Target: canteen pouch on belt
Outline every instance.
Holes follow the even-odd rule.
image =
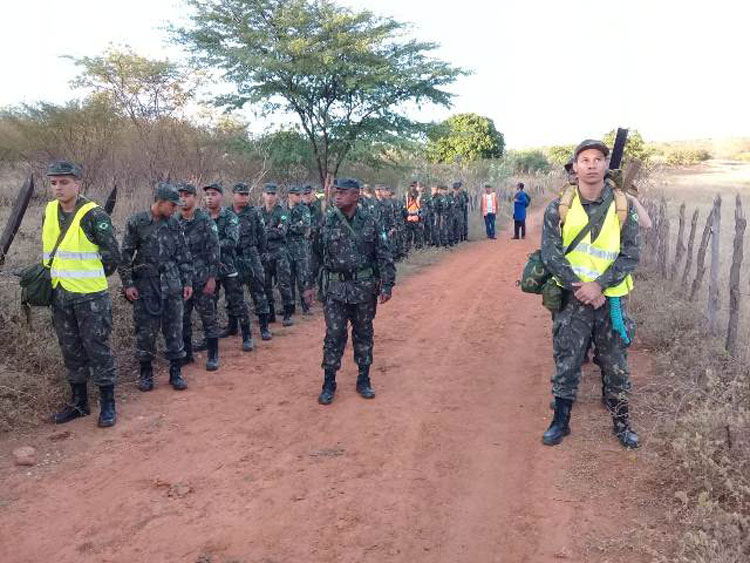
[[[546,268],[541,257],[541,250],[537,250],[529,255],[528,260],[524,268],[521,279],[519,284],[522,291],[527,293],[538,294],[543,294],[545,285],[551,277],[551,273]]]
[[[562,309],[563,293],[563,288],[558,285],[551,277],[543,286],[542,295],[542,302],[543,306],[553,313],[560,311]]]

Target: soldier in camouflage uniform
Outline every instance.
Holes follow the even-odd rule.
[[[450,228],[452,215],[452,207],[447,186],[440,184],[438,187],[438,195],[436,199],[436,226],[438,233],[438,238],[440,246],[445,247],[451,246]]]
[[[303,188],[299,186],[291,186],[288,193],[289,217],[289,225],[287,235],[287,243],[292,279],[292,291],[295,296],[298,290],[301,302],[301,306],[304,314],[310,314],[310,308],[304,300],[303,295],[308,278],[309,258],[309,235],[311,231],[311,215],[308,207],[302,203],[302,196]]]
[[[311,185],[306,185],[303,191],[303,201],[310,211],[311,217],[311,229],[308,238],[308,267],[310,267],[309,259],[311,252],[312,242],[317,235],[321,226],[323,213],[322,208],[322,203],[321,199],[317,198]],[[311,272],[309,274],[313,280],[319,280],[319,272]],[[311,306],[306,305],[309,311]]]
[[[376,217],[386,234],[388,243],[392,258],[394,257],[396,244],[396,230],[393,209],[390,198],[390,194],[387,187],[383,185],[375,185],[375,192],[376,197],[375,204]]]
[[[455,182],[453,185],[453,191],[449,194],[452,204],[452,211],[450,225],[450,237],[454,246],[461,241],[463,230],[462,222],[463,218],[462,201],[460,197],[459,190],[461,186],[461,182]]]
[[[466,241],[468,237],[468,229],[467,225],[468,219],[468,196],[463,187],[462,182],[458,181],[453,184],[453,193],[456,204],[457,210],[456,222],[457,226],[457,241],[460,242]]]
[[[378,201],[375,197],[373,190],[368,184],[364,184],[361,189],[361,196],[358,205],[360,205],[363,209],[377,218],[379,218],[379,205]]]
[[[422,238],[424,246],[432,246],[432,242],[433,204],[431,190],[419,183],[417,185],[417,190],[419,194],[420,206],[420,211],[422,215],[421,228],[422,226]]]
[[[624,226],[619,224],[619,218],[612,210],[615,204],[611,185],[604,181],[609,150],[602,141],[586,140],[576,148],[574,165],[580,182],[573,205],[581,205],[590,220],[605,205],[610,210],[592,225],[588,238],[583,240],[572,253],[565,254],[562,229],[571,224],[572,205],[566,219],[566,224],[561,227],[559,209],[559,198],[550,203],[545,212],[542,243],[542,259],[562,289],[562,308],[554,314],[553,343],[556,372],[552,381],[555,400],[555,413],[552,423],[542,439],[546,445],[557,445],[570,433],[569,425],[570,415],[581,377],[581,365],[592,334],[597,348],[601,368],[604,374],[607,403],[613,417],[614,431],[623,447],[637,448],[639,444],[638,436],[630,427],[628,397],[631,387],[627,358],[627,345],[613,326],[611,317],[612,297],[606,297],[603,292],[629,285],[629,277],[637,266],[640,254],[640,246],[637,215],[630,203]],[[619,250],[613,258],[608,248],[595,247],[594,244],[609,224],[609,232],[619,232]],[[593,256],[589,264],[597,264],[596,260],[614,260],[601,274],[589,273],[593,267],[571,262],[573,255]],[[588,277],[599,276],[592,281],[582,281],[583,274]],[[626,316],[626,325],[631,324]],[[611,227],[614,220],[616,227]]]
[[[399,260],[407,258],[406,229],[406,221],[407,213],[404,201],[398,198],[394,187],[389,187],[389,195],[394,216],[394,222],[396,230],[396,241],[397,241],[395,258]]]
[[[239,219],[239,242],[237,250],[237,266],[240,276],[241,282],[247,285],[253,301],[255,312],[258,318],[262,340],[267,341],[272,339],[272,334],[268,326],[270,310],[265,291],[265,273],[261,258],[266,249],[267,244],[265,227],[260,212],[256,207],[249,204],[250,187],[245,183],[240,182],[233,185],[233,204],[232,209]]]
[[[291,287],[291,271],[286,241],[289,219],[288,213],[278,202],[277,185],[273,183],[266,183],[263,189],[264,204],[261,208],[261,215],[265,225],[267,240],[267,249],[263,258],[265,274],[265,288],[270,310],[270,322],[275,322],[275,308],[273,290],[273,279],[277,281],[284,309],[282,326],[291,326],[295,323],[293,319],[294,309],[294,300]]]
[[[228,316],[228,326],[219,334],[220,338],[236,335],[239,324],[242,334],[242,351],[252,351],[254,347],[251,331],[248,307],[245,302],[243,289],[236,263],[237,251],[239,240],[239,219],[232,209],[222,207],[223,199],[223,187],[216,182],[203,187],[206,207],[209,214],[217,228],[221,254],[216,295],[217,301],[220,288],[224,287],[225,299]]]
[[[374,217],[356,204],[359,198],[359,184],[354,180],[338,180],[335,185],[334,207],[326,213],[322,229],[313,246],[312,262],[314,267],[319,264],[323,267],[327,286],[323,292],[326,333],[323,350],[324,384],[318,399],[320,404],[326,405],[332,402],[336,387],[335,379],[348,338],[348,324],[352,323],[352,336],[355,361],[358,365],[357,390],[362,397],[370,399],[375,396],[370,379],[373,343],[373,324],[378,296],[383,304],[390,299],[396,273],[384,232]],[[310,280],[305,296],[308,301],[312,300],[312,281]]]
[[[112,306],[106,280],[116,269],[120,258],[120,254],[109,217],[103,209],[79,195],[82,171],[78,165],[68,161],[58,161],[50,164],[47,175],[55,198],[47,207],[42,227],[43,263],[48,264],[51,251],[61,234],[68,229],[56,252],[51,265],[53,292],[51,311],[53,323],[58,338],[73,398],[61,411],[54,415],[54,422],[60,424],[90,414],[87,383],[90,376],[99,387],[101,408],[97,426],[104,427],[114,426],[116,419],[114,387],[116,381],[116,365],[110,346],[110,338],[112,327]],[[66,266],[61,260],[66,260],[73,270],[78,270],[84,258],[76,255],[82,254],[74,241],[82,239],[96,247],[95,256],[91,256],[93,270],[98,271],[100,283],[87,287],[88,278],[77,281],[63,275]]]
[[[152,362],[156,355],[156,339],[160,329],[166,342],[166,357],[170,361],[169,380],[174,390],[183,390],[188,387],[181,373],[182,359],[185,355],[182,336],[183,320],[183,302],[191,298],[193,293],[192,286],[193,269],[191,256],[180,223],[173,215],[177,207],[181,205],[178,192],[171,184],[159,183],[155,191],[155,199],[149,210],[136,213],[128,219],[121,249],[122,261],[118,270],[127,299],[133,303],[134,324],[136,333],[136,355],[140,363],[138,387],[141,391],[150,391],[154,388]]]
[[[183,230],[193,262],[194,273],[193,278],[193,296],[184,302],[183,321],[183,342],[185,353],[184,363],[194,362],[192,338],[192,314],[193,308],[198,312],[203,326],[207,352],[206,371],[216,371],[219,366],[219,356],[218,343],[219,329],[217,324],[215,295],[220,259],[220,250],[217,227],[207,212],[197,207],[197,191],[195,185],[187,183],[177,184],[182,206],[178,218]]]

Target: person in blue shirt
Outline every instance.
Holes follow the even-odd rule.
[[[531,200],[530,196],[524,191],[524,183],[520,181],[517,185],[517,190],[514,199],[514,210],[513,214],[514,224],[514,236],[511,238],[516,240],[520,237],[525,239],[526,231],[526,217],[527,209],[530,204]]]

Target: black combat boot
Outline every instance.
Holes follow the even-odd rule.
[[[218,370],[219,366],[219,339],[216,337],[207,339],[207,354],[206,371],[214,371]]]
[[[369,366],[360,366],[356,384],[356,391],[365,399],[373,399],[375,396],[375,391],[372,389],[369,374]]]
[[[303,301],[301,304],[302,314],[306,316],[309,316],[313,314],[311,308],[307,303]]]
[[[273,336],[268,326],[269,322],[269,314],[259,314],[258,317],[261,335],[262,340],[267,341],[271,340]]]
[[[636,449],[640,447],[639,438],[637,434],[630,427],[629,406],[627,400],[607,399],[607,405],[612,414],[613,420],[613,431],[622,446],[628,449]]]
[[[220,338],[225,338],[229,336],[235,336],[238,332],[238,319],[235,317],[229,317],[227,326],[223,329],[219,335]]]
[[[565,436],[570,435],[570,430],[569,423],[573,401],[569,399],[564,399],[556,396],[555,401],[555,410],[552,422],[548,429],[543,436],[543,444],[550,446],[560,444]]]
[[[88,402],[87,387],[87,383],[79,383],[77,384],[70,384],[72,393],[70,402],[59,412],[55,414],[53,418],[55,424],[62,424],[90,414]]]
[[[181,370],[181,362],[178,358],[178,360],[173,360],[170,362],[169,375],[169,382],[175,390],[185,390],[188,386],[186,382],[182,377]]]
[[[100,414],[98,420],[98,427],[110,427],[115,425],[116,421],[116,415],[114,391],[114,385],[99,386],[100,394]]]
[[[242,339],[242,350],[246,352],[252,351],[254,348],[254,344],[252,336],[250,322],[241,325]]]
[[[195,361],[193,354],[192,337],[187,337],[183,339],[183,344],[185,353],[185,357],[182,360],[182,364],[185,365],[192,363]]]
[[[295,309],[295,305],[284,305],[284,317],[283,315],[282,325],[285,327],[293,326],[295,323],[293,316]]]
[[[275,304],[273,303],[269,303],[269,307],[268,322],[269,323],[271,324],[276,323]]]
[[[326,370],[324,376],[324,381],[320,395],[319,393],[318,402],[322,405],[328,405],[332,403],[336,388],[336,381],[335,383],[336,372],[332,371]]]
[[[140,370],[137,387],[140,391],[147,392],[153,390],[154,386],[153,375],[153,370],[151,361],[140,361]]]

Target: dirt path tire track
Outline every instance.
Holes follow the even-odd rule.
[[[1,443],[0,558],[3,562],[196,562],[201,555],[213,562],[515,562],[584,561],[582,538],[597,527],[615,529],[620,513],[602,505],[602,494],[585,503],[560,485],[579,445],[575,433],[558,448],[542,447],[539,438],[549,422],[549,376],[552,371],[549,316],[534,297],[521,295],[514,283],[535,241],[478,241],[451,252],[438,264],[398,285],[392,302],[378,309],[373,383],[379,396],[367,403],[354,392],[355,371],[348,346],[336,399],[330,407],[317,406],[323,324],[319,315],[290,329],[276,328],[276,338],[250,354],[225,353],[221,371],[211,375],[195,367],[187,372],[191,390],[179,394],[170,390],[162,373],[157,391],[120,406],[120,423],[110,431],[96,430],[94,416],[57,428],[47,427],[30,438],[44,459],[61,460],[27,469],[12,466],[7,455],[19,441],[9,439]],[[68,439],[52,441],[62,430],[73,433]]]

